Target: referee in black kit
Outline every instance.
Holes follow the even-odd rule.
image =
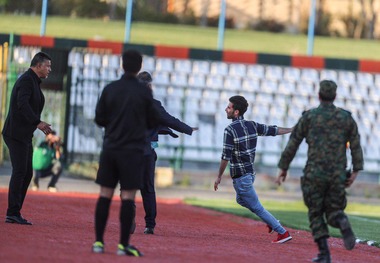
[[[159,114],[153,104],[152,91],[144,84],[139,82],[136,76],[142,65],[142,56],[138,51],[128,50],[123,53],[122,60],[124,75],[118,80],[111,83],[105,87],[96,106],[95,121],[97,125],[105,128],[103,147],[99,162],[99,168],[96,181],[100,186],[100,194],[96,205],[95,218],[95,224],[96,240],[92,248],[93,253],[104,253],[104,234],[111,202],[116,187],[119,182],[121,191],[120,226],[120,239],[117,254],[138,257],[142,256],[141,252],[129,243],[130,231],[135,215],[135,199],[136,191],[141,188],[143,179],[143,156],[146,140],[145,136],[147,129],[155,126],[158,122]]]

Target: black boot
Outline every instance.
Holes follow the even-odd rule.
[[[348,219],[347,216],[343,216],[339,218],[338,218],[337,222],[343,238],[345,248],[348,250],[352,250],[355,247],[356,239]]]
[[[329,263],[331,262],[330,252],[328,246],[327,238],[325,237],[321,237],[323,238],[319,238],[316,242],[318,246],[319,250],[319,255],[318,253],[317,257],[312,259],[312,262]]]

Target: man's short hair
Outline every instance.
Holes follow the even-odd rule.
[[[232,96],[229,100],[233,105],[233,109],[235,110],[239,110],[239,116],[243,116],[245,112],[246,112],[248,107],[248,103],[246,99],[242,96],[238,95],[234,96]]]
[[[337,86],[335,82],[330,80],[322,80],[320,83],[319,95],[321,100],[323,101],[330,102],[335,100],[336,94]]]
[[[136,74],[140,71],[142,64],[142,56],[140,52],[136,50],[126,50],[122,55],[122,65],[125,72],[128,72]]]
[[[47,60],[50,60],[51,62],[51,58],[47,53],[43,52],[38,52],[33,58],[31,62],[31,67],[37,66],[37,65],[42,63]]]

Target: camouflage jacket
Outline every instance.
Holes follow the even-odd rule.
[[[323,102],[318,107],[304,112],[292,132],[288,143],[277,166],[281,169],[288,170],[290,164],[294,157],[299,146],[305,137],[308,147],[307,166],[311,166],[318,167],[324,170],[329,169],[345,169],[347,164],[346,147],[348,141],[349,143],[352,157],[353,171],[363,170],[363,154],[360,142],[360,137],[357,125],[350,112],[336,107],[334,104]]]

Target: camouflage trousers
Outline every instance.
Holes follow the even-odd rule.
[[[308,209],[308,215],[310,226],[314,240],[316,240],[322,237],[329,237],[328,227],[327,224],[333,227],[338,227],[337,220],[338,218],[346,216],[344,212],[347,202],[346,198],[345,183],[346,177],[344,170],[334,171],[323,171],[322,169],[310,168],[304,170],[304,175],[301,179],[301,190],[302,188],[304,202]]]

